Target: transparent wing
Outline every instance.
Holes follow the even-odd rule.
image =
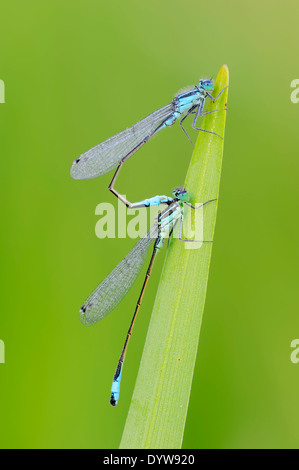
[[[190,85],[180,89],[176,95],[176,97],[187,92],[195,89],[194,85]]]
[[[87,326],[96,323],[113,310],[127,293],[134,283],[144,263],[149,248],[156,239],[158,232],[158,227],[155,223],[144,237],[140,239],[128,254],[97,287],[90,295],[82,306],[79,313],[81,322]]]
[[[173,105],[171,103],[154,112],[142,120],[132,126],[102,142],[86,152],[73,162],[70,172],[73,179],[87,179],[96,177],[104,174],[117,167],[120,161],[131,153],[132,155],[144,143],[144,139],[151,136],[155,132],[157,128],[172,112]]]

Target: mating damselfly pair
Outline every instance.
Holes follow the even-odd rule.
[[[98,286],[85,301],[80,310],[80,319],[84,325],[91,325],[102,319],[115,308],[133,285],[144,264],[150,245],[154,245],[147,272],[116,370],[113,381],[110,402],[115,407],[118,401],[122,368],[129,340],[150,274],[156,254],[163,245],[165,238],[172,234],[175,227],[179,222],[179,239],[184,242],[204,242],[208,240],[183,240],[182,235],[182,223],[185,204],[193,209],[199,208],[215,199],[206,202],[197,207],[188,202],[188,194],[186,190],[179,188],[173,191],[173,197],[157,196],[132,204],[114,189],[115,182],[123,163],[147,142],[151,137],[164,128],[173,125],[180,117],[180,125],[190,141],[190,139],[182,123],[191,114],[195,115],[192,124],[194,129],[214,134],[210,131],[196,126],[197,119],[210,112],[221,111],[216,109],[207,113],[203,111],[207,97],[215,102],[224,89],[215,97],[211,95],[213,88],[213,81],[204,79],[199,81],[198,85],[177,95],[170,104],[154,112],[136,124],[90,149],[74,161],[71,168],[71,176],[76,179],[88,179],[102,175],[117,168],[108,189],[114,194],[128,207],[148,207],[154,205],[166,204],[167,206],[158,216],[153,226],[144,237],[140,239],[129,253]]]

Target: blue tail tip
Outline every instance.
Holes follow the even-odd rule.
[[[119,397],[120,389],[121,374],[122,368],[122,363],[119,363],[116,370],[113,381],[111,389],[110,404],[115,407],[117,405]]]
[[[117,403],[118,400],[115,398],[115,394],[113,393],[112,393],[111,392],[110,403],[113,407],[116,407]]]

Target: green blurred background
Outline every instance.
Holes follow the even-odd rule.
[[[298,294],[298,143],[299,106],[290,101],[290,82],[298,77],[298,2],[220,1],[208,2],[191,0],[141,1],[134,0],[107,2],[91,0],[1,1],[0,76],[6,87],[6,104],[0,104],[0,139],[2,195],[1,266],[2,307],[0,317],[0,338],[5,342],[6,364],[0,364],[0,448],[118,448],[136,377],[165,252],[158,257],[128,351],[120,401],[116,410],[109,406],[110,387],[115,367],[142,282],[142,277],[115,311],[99,324],[87,329],[78,320],[78,310],[83,300],[135,243],[129,239],[98,239],[95,235],[95,206],[104,201],[117,205],[115,197],[106,190],[113,174],[89,181],[73,181],[68,173],[73,159],[92,146],[135,122],[171,100],[179,89],[197,83],[200,77],[215,78],[221,65],[226,62],[231,70],[224,158],[218,216],[207,297],[183,446],[187,448],[298,447],[298,406],[299,366],[290,361],[290,342],[299,336]],[[170,194],[173,188],[183,183],[192,151],[190,144],[177,125],[159,135],[128,162],[121,173],[117,187],[133,201],[157,194]]]

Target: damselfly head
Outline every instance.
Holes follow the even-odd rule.
[[[186,190],[182,188],[175,188],[172,193],[174,197],[181,201],[187,201],[189,200],[189,196]]]
[[[214,85],[212,80],[208,79],[203,79],[199,81],[199,86],[201,86],[203,87],[205,91],[213,91],[213,89]]]

